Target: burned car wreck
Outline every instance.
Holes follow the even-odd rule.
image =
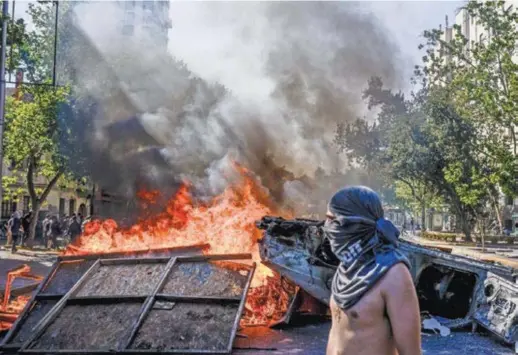
[[[453,329],[472,326],[473,330],[479,325],[486,329],[508,344],[518,344],[518,290],[514,269],[462,256],[401,240],[400,248],[407,256],[411,263],[411,271],[416,288],[422,313],[427,313],[439,320],[441,324]],[[262,262],[285,278],[294,283],[307,293],[325,304],[329,304],[331,282],[339,262],[332,253],[322,230],[323,222],[303,219],[287,220],[275,217],[265,217],[257,223],[257,228],[264,230],[260,245],[260,251]]]

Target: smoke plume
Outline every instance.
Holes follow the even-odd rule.
[[[348,2],[171,2],[172,27],[170,31],[168,48],[152,34],[123,36],[120,25],[124,20],[124,2],[116,3],[75,3],[64,21],[72,33],[63,54],[62,73],[77,84],[76,94],[96,103],[95,110],[85,109],[77,121],[83,136],[77,141],[88,146],[91,173],[98,182],[130,197],[139,183],[172,188],[185,179],[191,181],[199,194],[209,196],[219,192],[233,178],[231,160],[237,160],[255,173],[278,200],[299,201],[309,197],[305,181],[312,178],[317,168],[328,172],[345,170],[346,164],[332,143],[337,123],[354,119],[365,112],[360,93],[371,76],[380,76],[388,86],[397,86],[401,76],[398,66],[397,49],[376,17],[360,4]]]

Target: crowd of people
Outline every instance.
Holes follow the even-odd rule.
[[[86,221],[81,214],[74,214],[60,218],[58,215],[52,214],[47,215],[43,220],[37,220],[35,230],[35,239],[40,239],[44,247],[48,249],[58,249],[59,245],[58,238],[62,237],[67,243],[72,242],[81,235]],[[26,245],[29,238],[31,225],[33,217],[32,210],[22,216],[19,211],[15,211],[7,222],[6,231],[9,239],[11,239],[11,252],[15,254],[18,245],[22,246]]]

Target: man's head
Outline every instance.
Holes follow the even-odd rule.
[[[335,217],[339,215],[349,217],[360,216],[376,221],[384,216],[382,205],[378,194],[370,188],[362,186],[351,186],[338,191],[332,197],[328,205],[328,213]]]
[[[338,191],[332,197],[328,205],[326,228],[328,232],[336,235],[340,235],[340,239],[345,242],[349,238],[369,239],[373,237],[377,234],[386,242],[396,244],[399,232],[395,226],[389,221],[384,219],[384,214],[381,202],[377,193],[368,187],[360,186],[351,186]]]

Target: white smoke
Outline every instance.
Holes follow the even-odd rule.
[[[397,49],[376,17],[360,4],[348,2],[179,2],[171,3],[172,25],[168,52],[149,35],[131,39],[120,34],[120,25],[125,13],[115,2],[76,4],[74,24],[81,38],[77,45],[81,50],[68,56],[68,62],[74,67],[75,79],[83,91],[101,103],[102,113],[94,118],[93,132],[88,132],[94,150],[108,160],[101,172],[115,179],[117,186],[129,190],[136,179],[146,178],[158,183],[171,184],[172,180],[189,179],[205,193],[217,193],[227,185],[230,157],[243,163],[258,175],[269,188],[276,184],[273,168],[282,168],[295,176],[312,176],[317,167],[328,171],[345,170],[346,164],[332,143],[337,123],[354,119],[363,112],[361,90],[371,76],[381,76],[389,86],[397,85],[400,77],[396,56]],[[289,185],[283,196],[302,198],[304,188],[298,183]]]

